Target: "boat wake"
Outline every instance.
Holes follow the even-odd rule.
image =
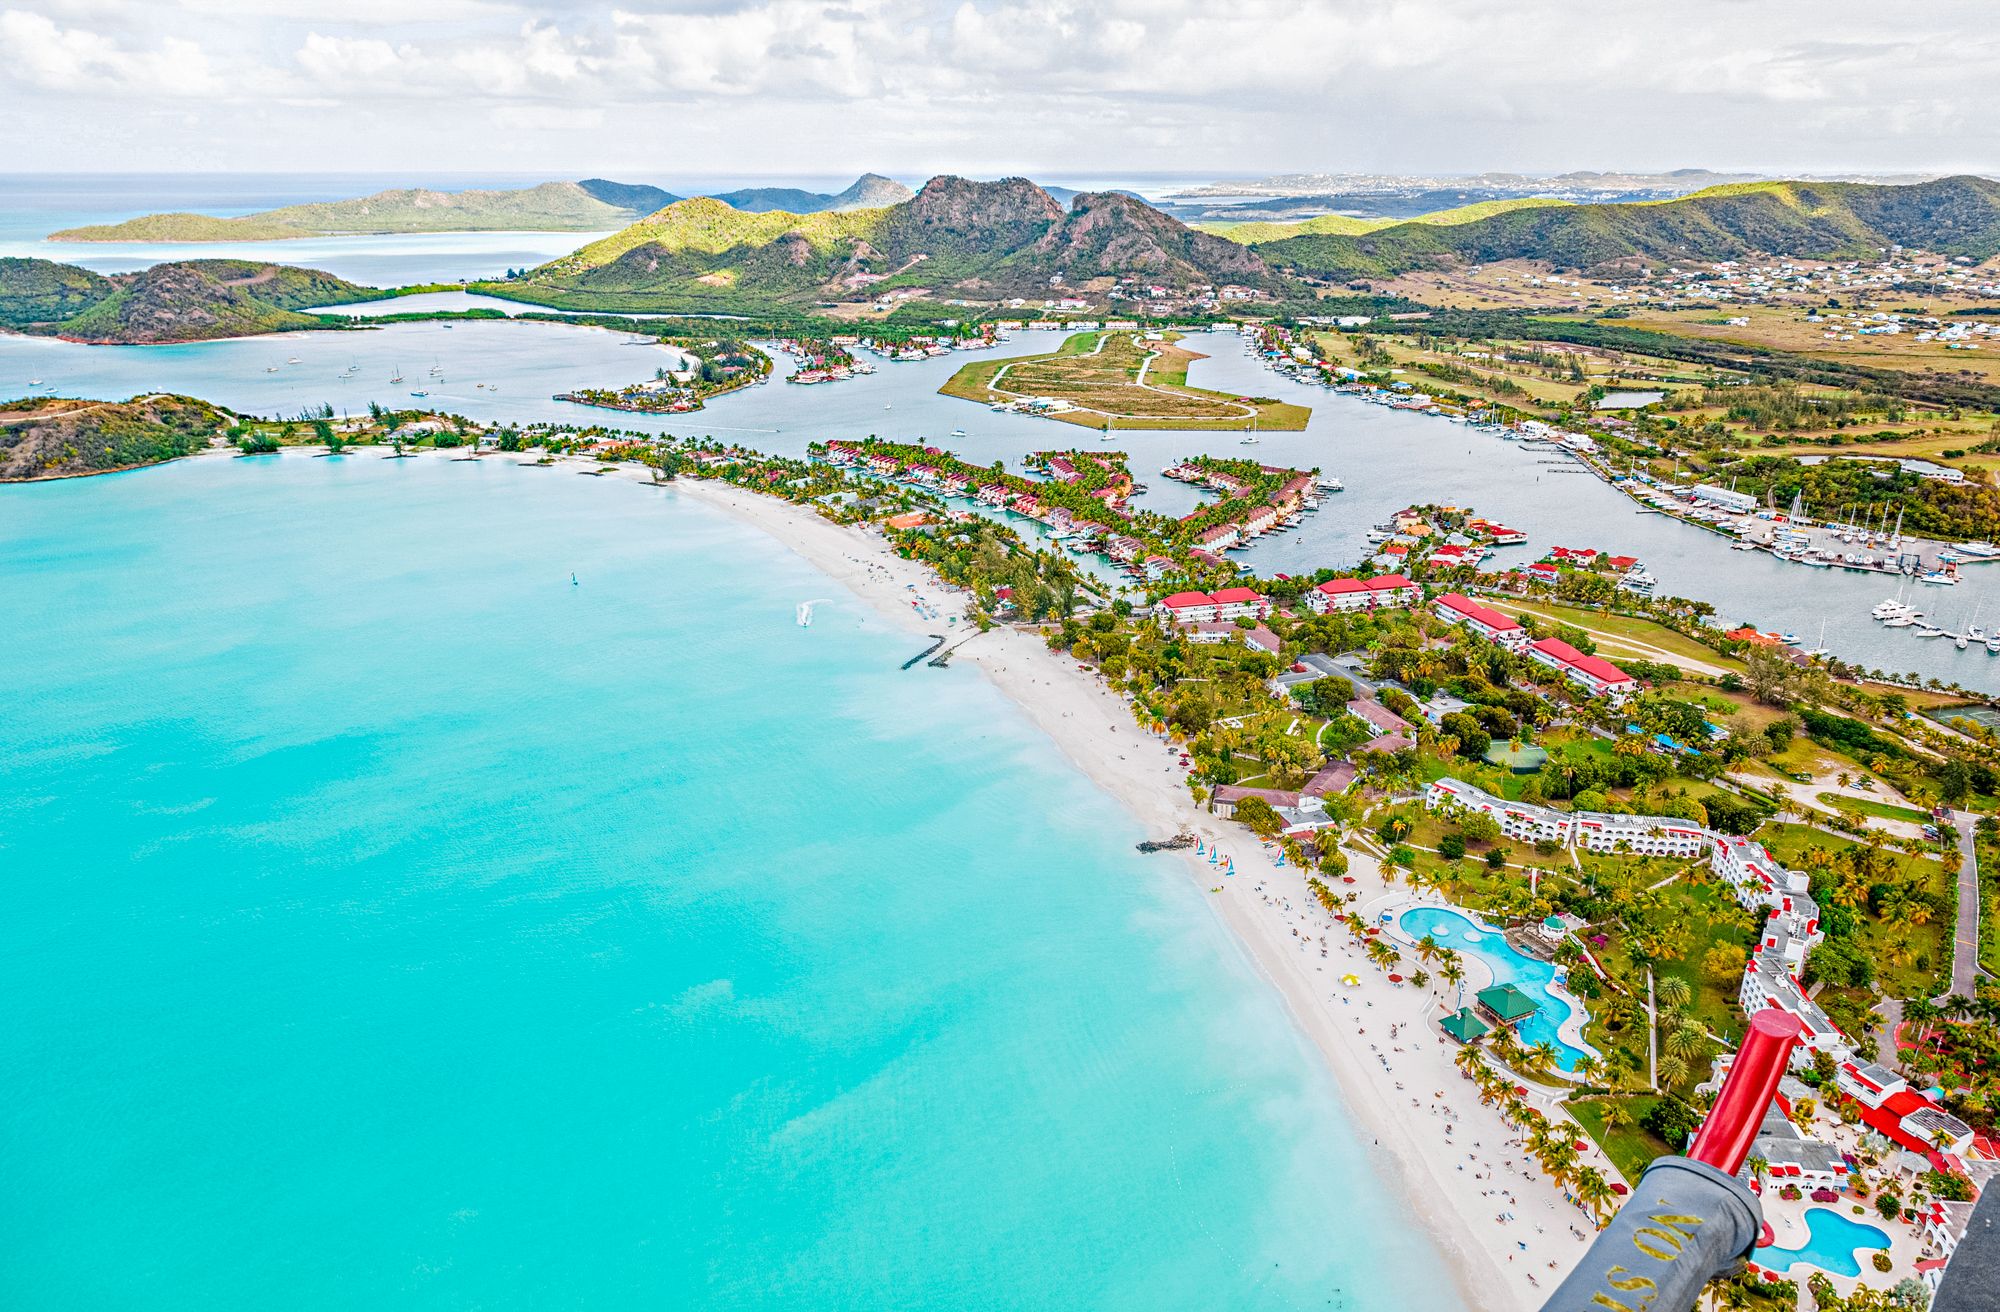
[[[819,604],[830,603],[832,599],[819,598],[809,600],[799,603],[796,609],[796,621],[799,627],[810,627],[814,616],[814,607]]]

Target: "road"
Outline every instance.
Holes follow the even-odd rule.
[[[1975,998],[1978,974],[1980,895],[1974,832],[1975,816],[1961,810],[1954,812],[1953,822],[1958,834],[1962,858],[1958,881],[1958,899],[1951,984],[1946,993],[1969,999]]]

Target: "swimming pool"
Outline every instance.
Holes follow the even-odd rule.
[[[1536,1003],[1538,1011],[1515,1029],[1525,1047],[1546,1041],[1556,1047],[1559,1068],[1571,1072],[1581,1060],[1594,1054],[1561,1039],[1559,1029],[1575,1012],[1576,1004],[1552,992],[1556,966],[1525,955],[1508,944],[1499,932],[1482,927],[1461,912],[1448,908],[1421,906],[1405,909],[1396,920],[1401,930],[1415,941],[1429,935],[1439,944],[1481,961],[1492,971],[1495,985],[1513,983]]]
[[[1772,1270],[1782,1272],[1804,1262],[1836,1276],[1855,1277],[1861,1274],[1861,1265],[1856,1255],[1856,1249],[1887,1250],[1891,1241],[1886,1232],[1874,1225],[1856,1221],[1829,1208],[1815,1206],[1805,1213],[1808,1236],[1807,1244],[1795,1249],[1774,1246],[1756,1249],[1753,1260]]]

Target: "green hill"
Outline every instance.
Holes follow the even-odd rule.
[[[147,215],[118,224],[82,227],[53,233],[48,240],[84,242],[191,242],[277,240],[339,234],[368,234],[455,231],[600,231],[618,227],[677,199],[658,188],[591,179],[580,182],[550,182],[526,189],[447,192],[427,189],[397,189],[349,200],[301,204],[233,218],[183,213]]]
[[[377,298],[382,293],[318,271],[246,261],[208,260],[161,264],[135,274],[106,276],[43,260],[0,259],[0,324],[18,331],[94,343],[137,344],[192,341],[327,326],[323,320],[297,312],[305,308]]]
[[[1358,236],[1406,223],[1457,226],[1516,210],[1568,205],[1572,202],[1552,198],[1522,197],[1477,202],[1404,219],[1360,218],[1331,214],[1294,222],[1211,222],[1194,224],[1197,229],[1246,244],[1260,244],[1296,236],[1319,235]]]
[[[1904,186],[1843,183],[1773,182],[1731,184],[1664,201],[1517,209],[1454,225],[1406,221],[1362,234],[1317,233],[1257,242],[1253,248],[1274,267],[1331,278],[1390,276],[1412,270],[1513,259],[1540,260],[1565,268],[1589,268],[1627,258],[1716,260],[1760,254],[1830,259],[1870,257],[1891,244],[1983,259],[2000,252],[2000,183],[1967,175]]]
[[[208,403],[181,396],[150,396],[119,403],[59,398],[0,401],[0,482],[70,476],[141,466],[189,455],[206,447],[210,439],[231,421],[231,416]]]
[[[940,176],[902,204],[804,215],[778,211],[746,214],[711,198],[678,202],[604,239],[492,289],[519,299],[577,308],[620,310],[778,306],[867,296],[900,286],[988,297],[1048,295],[1056,277],[1067,290],[1099,277],[1132,274],[1177,284],[1230,282],[1275,288],[1280,285],[1251,249],[1189,228],[1136,198],[1116,193],[1085,193],[1067,209],[1025,178],[983,182]]]
[[[718,194],[713,197],[735,209],[750,212],[781,211],[796,214],[885,207],[910,199],[913,194],[907,186],[877,174],[865,174],[840,193],[816,193],[794,188],[753,188]]]

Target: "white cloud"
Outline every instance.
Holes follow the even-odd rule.
[[[17,85],[51,93],[173,98],[213,94],[219,85],[202,48],[190,41],[169,35],[150,48],[132,49],[107,36],[78,28],[62,28],[45,15],[16,10],[0,11],[0,66]]]
[[[2000,76],[2000,38],[1975,5],[1929,0],[1882,6],[1874,0],[1657,0],[1643,7],[1550,0],[811,0],[440,0],[179,0],[16,0],[0,13],[0,109],[39,113],[78,94],[67,115],[47,115],[87,143],[107,93],[139,103],[209,98],[208,131],[236,136],[240,157],[291,167],[367,167],[366,146],[300,159],[301,127],[282,112],[231,115],[232,100],[409,127],[456,167],[534,167],[578,148],[561,127],[586,108],[640,159],[664,129],[704,167],[814,169],[850,160],[896,169],[1405,169],[1729,166],[1810,169],[2000,163],[2000,121],[1981,111]],[[123,150],[137,129],[129,117],[115,136]],[[67,143],[38,147],[68,159]]]

